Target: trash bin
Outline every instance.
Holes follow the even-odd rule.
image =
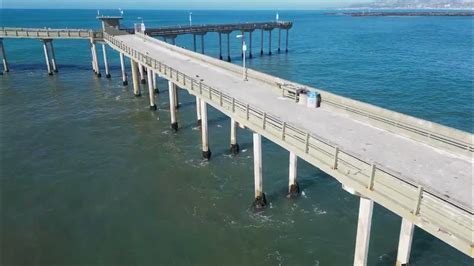
[[[306,90],[303,90],[298,93],[299,99],[298,103],[301,105],[305,105],[305,106],[307,105],[307,101],[308,97],[307,92]]]
[[[311,108],[315,108],[317,107],[318,97],[319,94],[316,92],[312,91],[308,93],[307,106],[307,107]]]

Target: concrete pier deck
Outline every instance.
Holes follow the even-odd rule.
[[[244,23],[222,24],[207,24],[195,25],[173,26],[154,28],[147,28],[145,31],[146,34],[150,36],[167,36],[171,35],[192,34],[204,34],[208,32],[220,32],[222,33],[236,31],[243,31],[247,32],[256,30],[260,29],[261,30],[286,29],[285,30],[292,28],[293,24],[292,22],[280,21],[274,21],[272,22],[258,22]]]
[[[361,158],[397,172],[411,182],[423,185],[424,189],[434,191],[438,194],[448,196],[453,201],[471,210],[474,201],[472,176],[473,162],[468,158],[451,154],[413,140],[361,122],[327,108],[310,109],[278,94],[276,88],[255,79],[242,80],[242,76],[237,74],[173,51],[167,48],[164,44],[148,42],[135,35],[124,35],[115,38],[128,45],[188,75],[198,77],[206,84],[238,99],[246,102],[297,126],[336,145],[353,154],[359,154]]]
[[[473,191],[472,135],[430,123],[429,127],[443,131],[437,137],[441,145],[430,145],[430,141],[420,141],[422,133],[407,134],[401,132],[405,129],[387,130],[387,126],[378,127],[376,123],[367,123],[357,117],[324,101],[330,94],[323,94],[323,104],[321,108],[312,109],[298,104],[292,99],[286,97],[282,87],[297,87],[302,85],[289,82],[253,71],[249,71],[249,81],[242,81],[241,68],[203,55],[199,55],[141,34],[114,36],[106,34],[105,39],[111,47],[138,61],[153,67],[159,74],[199,97],[212,106],[225,113],[250,129],[261,134],[336,178],[347,188],[357,194],[371,199],[401,216],[472,257],[473,256],[472,239]],[[234,102],[239,102],[241,111],[246,112],[246,120],[235,114]],[[223,97],[227,102],[232,98],[232,113],[223,104]],[[422,127],[426,121],[410,118],[418,125]],[[392,112],[395,118],[404,115]],[[390,111],[379,108],[381,113]],[[201,85],[208,89],[203,93]],[[453,146],[445,149],[442,145]],[[200,87],[199,92],[192,87]],[[272,78],[277,82],[268,82]],[[333,167],[327,167],[335,162]],[[330,150],[336,148],[335,153]]]

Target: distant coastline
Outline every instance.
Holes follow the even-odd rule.
[[[414,11],[398,12],[394,12],[387,11],[383,12],[354,12],[334,13],[331,14],[341,14],[348,15],[356,17],[367,16],[474,16],[474,12],[464,12],[454,11],[456,12],[450,11],[445,12],[447,11],[442,12],[438,11],[420,11],[412,12]]]

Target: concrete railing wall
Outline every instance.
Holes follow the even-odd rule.
[[[102,39],[103,35],[101,31],[95,31],[88,29],[51,29],[29,28],[12,28],[2,27],[0,30],[0,38],[23,38],[46,39]]]
[[[142,64],[153,69],[156,73],[201,99],[225,114],[233,118],[241,124],[283,147],[337,179],[345,186],[353,188],[364,197],[368,197],[397,214],[413,222],[419,227],[468,255],[473,257],[472,240],[469,236],[473,235],[472,220],[472,210],[468,207],[460,205],[443,196],[427,190],[417,184],[412,183],[398,173],[366,161],[357,155],[344,151],[344,147],[337,147],[323,139],[293,125],[287,121],[283,121],[277,117],[245,102],[235,98],[205,84],[200,81],[140,52],[105,33],[105,41],[114,49]],[[159,44],[184,54],[191,53],[186,50],[160,42]],[[209,59],[196,54],[193,58],[198,58]],[[228,64],[224,64],[225,68],[233,68]]]
[[[283,96],[295,97],[296,91],[287,88],[304,88],[315,91],[321,94],[323,107],[328,107],[337,112],[340,112],[348,115],[355,119],[403,136],[416,140],[446,151],[460,155],[472,158],[474,150],[474,136],[466,132],[414,117],[344,97],[319,89],[314,88],[272,76],[264,73],[249,69],[247,77],[261,81],[273,86],[278,89]],[[147,36],[147,40],[155,42],[172,50],[201,61],[227,70],[238,74],[242,74],[242,67],[204,55],[196,53],[180,47],[169,44]],[[143,34],[138,33],[139,36],[144,37]]]

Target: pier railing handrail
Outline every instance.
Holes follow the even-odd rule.
[[[224,24],[210,24],[188,25],[173,25],[154,28],[150,28],[146,29],[146,33],[163,34],[168,34],[179,33],[183,31],[191,33],[206,32],[230,31],[242,29],[243,30],[266,29],[283,28],[291,28],[293,24],[292,22],[284,21],[273,21],[269,22],[248,22],[244,23]]]
[[[473,258],[472,241],[473,227],[472,229],[473,215],[472,206],[465,206],[446,197],[414,183],[397,173],[374,163],[365,161],[359,156],[334,145],[321,138],[295,126],[291,122],[283,121],[279,118],[260,109],[224,93],[205,84],[200,80],[191,77],[161,62],[126,45],[112,36],[104,32],[104,40],[112,46],[125,53],[131,58],[155,70],[163,76],[196,95],[206,100],[212,105],[225,113],[229,113],[240,118],[238,122],[248,126],[266,137],[295,152],[302,158],[317,163],[319,168],[326,172],[331,174],[343,184],[347,184],[361,194],[371,198],[380,204],[400,215],[412,221],[419,226],[465,253]],[[136,34],[151,41],[159,41],[142,34]],[[168,48],[172,45],[160,43]]]
[[[62,29],[40,28],[24,28],[4,27],[0,27],[0,38],[16,37],[19,38],[46,38],[58,38],[81,39],[85,39],[89,38],[100,39],[102,38],[102,31],[97,31],[90,29]]]

